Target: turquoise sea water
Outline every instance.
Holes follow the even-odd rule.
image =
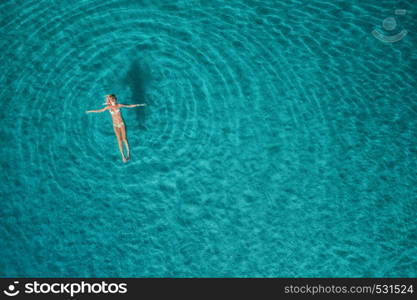
[[[272,277],[384,277],[417,277],[417,102],[416,5],[411,1],[338,1],[322,0],[255,1],[243,0],[221,1],[115,1],[13,1],[0,2],[1,103],[0,276],[87,277]],[[126,165],[121,161],[109,113],[85,115],[84,110],[101,108],[104,94],[116,93],[121,103],[148,103],[146,108],[123,110],[132,157]],[[373,29],[388,37],[407,29],[408,34],[396,43],[383,42],[373,36]],[[407,14],[395,14],[395,9],[405,9]]]

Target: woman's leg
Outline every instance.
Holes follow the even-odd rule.
[[[124,142],[127,149],[127,159],[130,159],[130,154],[129,145],[126,137],[126,133],[125,126],[122,126],[121,129],[121,137]]]
[[[123,161],[126,162],[126,159],[123,152],[123,148],[121,136],[120,128],[118,128],[114,127],[114,132],[115,132],[118,144],[120,153],[121,153]]]

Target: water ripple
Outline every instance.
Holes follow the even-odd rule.
[[[411,34],[398,43],[384,44],[371,34],[392,12],[392,6],[368,1],[247,1],[243,0],[223,1],[59,1],[3,1],[0,5],[1,59],[0,96],[3,100],[1,136],[4,142],[1,164],[5,171],[2,177],[7,184],[0,190],[4,201],[0,231],[7,249],[0,261],[0,274],[8,276],[386,276],[414,276],[415,253],[409,245],[415,238],[414,232],[416,150],[414,145],[417,108],[415,104],[416,76],[415,37]],[[133,157],[127,165],[121,162],[109,114],[84,114],[84,110],[100,108],[104,94],[115,93],[123,103],[148,103],[146,108],[123,110]],[[416,20],[405,15],[399,24],[411,32]],[[17,263],[11,263],[22,248],[28,251]]]

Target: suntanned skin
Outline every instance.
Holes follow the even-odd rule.
[[[140,106],[144,106],[147,104],[131,104],[133,105],[118,104],[115,97],[111,95],[106,95],[106,105],[103,109],[86,111],[86,113],[100,113],[109,110],[109,112],[114,112],[111,114],[112,118],[114,131],[116,135],[120,152],[122,156],[123,162],[127,162],[130,158],[130,154],[128,142],[126,136],[125,124],[121,115],[120,108],[124,107],[127,108],[131,108]],[[127,154],[128,158],[125,157],[123,151],[123,146],[122,142],[124,142],[127,150]]]

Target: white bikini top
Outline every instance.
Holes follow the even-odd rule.
[[[112,115],[115,113],[116,113],[120,112],[120,109],[119,109],[112,111],[113,110],[109,110]]]

